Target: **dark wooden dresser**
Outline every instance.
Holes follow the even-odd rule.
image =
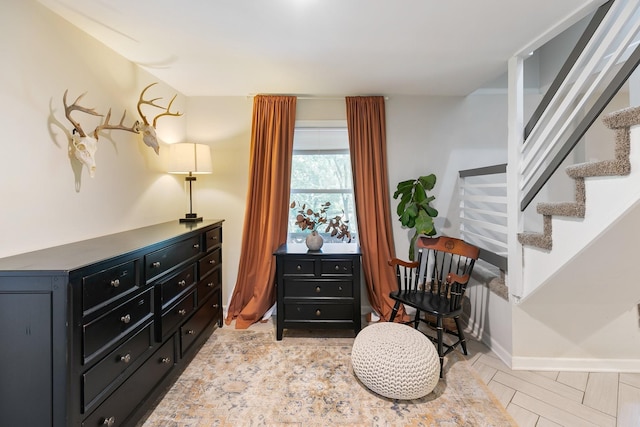
[[[222,220],[212,220],[191,224],[181,224],[177,220],[170,222],[0,259],[0,425],[25,427],[62,426],[132,426],[150,410],[187,365],[216,327],[222,326],[221,275]]]
[[[282,340],[284,328],[352,328],[357,335],[361,328],[360,282],[361,256],[360,248],[356,244],[338,243],[325,243],[320,251],[309,251],[304,243],[289,243],[279,247],[275,253],[277,270],[276,275],[277,297],[277,340]]]

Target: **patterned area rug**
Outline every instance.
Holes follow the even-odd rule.
[[[455,351],[447,356],[445,380],[440,380],[433,392],[421,399],[405,401],[387,399],[370,391],[354,376],[350,361],[353,338],[316,331],[286,331],[283,341],[275,341],[275,331],[269,328],[241,330],[225,327],[215,331],[193,361],[145,421],[143,427],[224,426],[472,426],[517,426],[509,414],[504,410],[461,355]]]

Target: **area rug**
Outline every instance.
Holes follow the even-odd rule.
[[[440,380],[433,392],[421,399],[406,401],[384,398],[370,391],[354,376],[350,361],[353,338],[341,336],[323,336],[317,331],[287,333],[282,341],[275,341],[275,330],[236,330],[229,327],[224,327],[215,331],[192,362],[144,422],[143,427],[278,426],[452,426],[500,426],[517,426],[461,355],[455,351],[446,357],[446,379]]]

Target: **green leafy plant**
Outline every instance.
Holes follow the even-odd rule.
[[[415,231],[410,243],[409,252],[409,259],[415,260],[415,244],[416,240],[419,235],[426,235],[431,236],[436,234],[433,218],[437,217],[438,211],[429,205],[436,197],[430,196],[426,193],[434,188],[436,181],[436,176],[431,174],[414,179],[404,181],[397,183],[397,188],[393,195],[394,199],[400,198],[397,208],[397,212],[399,219],[403,226],[410,229],[414,227]]]
[[[329,233],[331,236],[341,240],[347,239],[347,242],[351,242],[351,234],[349,230],[349,221],[344,219],[344,211],[341,215],[337,215],[330,217],[327,212],[332,204],[328,201],[320,205],[319,210],[314,210],[306,204],[302,204],[294,201],[290,205],[290,209],[298,209],[296,219],[296,225],[302,230],[320,231],[321,226],[326,226],[323,233]]]

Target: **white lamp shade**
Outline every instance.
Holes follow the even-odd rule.
[[[168,172],[178,174],[203,174],[212,173],[212,167],[210,147],[204,144],[184,143],[178,143],[169,145],[169,167]]]

